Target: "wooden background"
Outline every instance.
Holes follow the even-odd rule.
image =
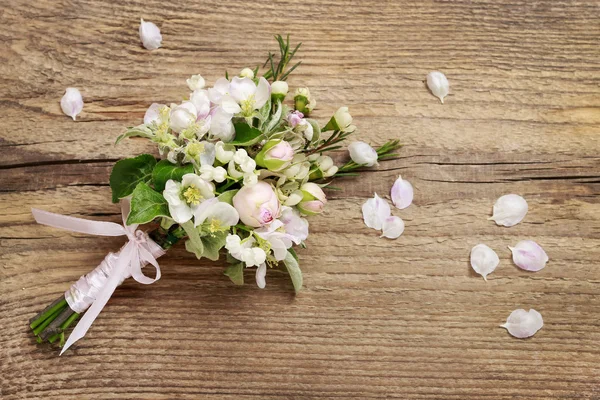
[[[5,0],[0,13],[0,321],[0,397],[4,399],[256,399],[363,398],[438,399],[600,399],[600,3],[596,1],[519,0],[455,1],[312,0],[292,2],[202,2]],[[376,145],[397,137],[405,144],[400,157],[358,178],[337,181],[344,191],[331,193],[326,214],[312,218],[308,249],[299,251],[305,279],[305,291],[295,297],[288,276],[269,273],[265,291],[253,285],[253,271],[247,271],[247,286],[235,288],[222,273],[223,263],[199,262],[180,246],[161,259],[163,278],[151,287],[128,282],[118,290],[86,337],[59,359],[57,348],[36,344],[27,328],[27,319],[123,243],[122,238],[91,237],[35,225],[29,208],[119,222],[118,207],[110,203],[109,172],[115,160],[155,149],[143,139],[112,145],[124,128],[139,123],[149,103],[179,101],[187,94],[185,78],[199,72],[212,84],[228,67],[230,74],[263,61],[268,49],[276,50],[273,34],[288,32],[305,43],[298,55],[305,63],[289,80],[291,87],[309,86],[319,102],[315,116],[324,122],[338,106],[348,105],[363,138]],[[359,206],[375,192],[385,196],[399,172],[415,185],[415,203],[407,209],[393,211],[407,222],[405,234],[396,241],[384,240],[363,225]],[[524,222],[512,228],[501,228],[486,219],[497,196],[513,192],[525,196],[531,209]],[[542,313],[546,325],[534,338],[519,341],[498,327],[513,309],[533,307]],[[551,262],[539,273],[522,272],[512,264],[507,246],[523,239],[537,240],[548,252]],[[497,251],[502,262],[487,283],[469,269],[469,249],[482,241]],[[86,104],[76,123],[61,113],[59,101],[68,85],[80,88]],[[163,48],[150,52],[141,47],[138,35],[139,17],[155,22],[163,32]],[[452,91],[444,106],[428,92],[423,81],[430,70],[441,70],[448,76]]]

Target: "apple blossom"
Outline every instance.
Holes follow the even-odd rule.
[[[157,103],[153,103],[147,110],[144,116],[144,125],[150,125],[153,123],[160,124],[163,120],[161,110],[166,106],[162,104]]]
[[[192,102],[186,101],[177,106],[173,108],[171,112],[170,123],[170,128],[175,132],[179,133],[190,126],[191,124],[195,123],[197,116],[197,110]]]
[[[235,137],[235,130],[234,126],[232,122],[233,114],[226,111],[220,107],[216,107],[211,113],[211,122],[209,130],[209,138],[214,140],[215,139],[219,139],[224,142],[228,142],[232,141]]]
[[[239,76],[243,78],[247,78],[252,79],[254,78],[254,73],[252,69],[245,67],[247,68],[242,69]]]
[[[283,81],[276,81],[272,83],[271,88],[271,94],[276,100],[283,101],[283,100],[287,94],[289,89],[287,82]]]
[[[174,221],[181,224],[190,220],[198,211],[200,204],[206,200],[214,197],[214,189],[213,185],[205,181],[195,174],[191,173],[183,175],[181,182],[170,180],[167,181],[163,192],[163,196],[167,201],[170,214]]]
[[[348,146],[348,150],[351,158],[356,164],[363,165],[369,167],[373,166],[378,164],[378,154],[371,146],[364,142],[360,141],[357,141],[352,143]]]
[[[194,225],[197,226],[204,224],[208,224],[208,231],[211,233],[227,230],[232,226],[236,225],[239,221],[239,215],[237,211],[234,207],[227,203],[220,201],[215,197],[201,203],[195,213],[195,218]]]
[[[278,198],[272,186],[268,183],[264,181],[259,181],[251,186],[244,186],[237,192],[233,198],[233,204],[240,216],[240,220],[245,224],[251,227],[260,227],[269,224],[279,216],[281,206]]]
[[[75,121],[78,114],[82,111],[84,103],[83,102],[82,96],[79,90],[72,87],[66,89],[65,93],[61,99],[60,104],[63,113],[71,117]]]
[[[144,47],[149,50],[153,50],[158,49],[161,45],[162,40],[162,36],[159,28],[155,24],[151,22],[147,22],[142,19],[141,20],[139,31],[140,38]]]
[[[230,85],[230,96],[224,96],[222,100],[222,106],[225,110],[234,114],[240,113],[245,117],[251,117],[255,110],[261,109],[269,99],[270,95],[270,87],[268,81],[263,77],[260,78],[257,86],[250,78],[234,77]]]

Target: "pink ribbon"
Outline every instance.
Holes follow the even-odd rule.
[[[61,355],[74,343],[84,336],[104,307],[116,288],[124,279],[130,275],[138,282],[144,284],[151,284],[160,279],[161,271],[156,259],[164,254],[164,250],[147,236],[144,232],[137,230],[138,224],[127,225],[126,221],[130,210],[129,200],[122,200],[122,213],[123,225],[111,222],[89,220],[52,213],[37,209],[32,209],[32,213],[36,221],[41,224],[76,232],[104,236],[127,236],[128,241],[121,250],[116,261],[115,266],[111,271],[105,284],[99,292],[92,304],[71,333],[62,350]],[[146,264],[154,265],[156,272],[155,278],[150,278],[144,275],[141,269]]]

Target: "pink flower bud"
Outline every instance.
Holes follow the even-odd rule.
[[[286,141],[277,139],[268,141],[263,147],[263,148],[256,157],[257,164],[272,171],[279,171],[289,166],[294,156],[294,151],[290,144]]]
[[[255,185],[242,187],[233,198],[233,204],[235,208],[239,213],[240,219],[243,223],[251,227],[259,227],[270,224],[274,220],[279,217],[280,211],[280,203],[276,194],[271,185],[263,181],[259,181]]]

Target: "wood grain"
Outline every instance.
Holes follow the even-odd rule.
[[[311,398],[490,399],[600,399],[600,3],[596,1],[455,0],[451,1],[308,0],[301,2],[207,2],[19,0],[3,4],[0,20],[0,98],[3,112],[0,133],[0,325],[0,399],[307,399]],[[309,86],[319,102],[315,116],[324,122],[338,106],[349,105],[362,137],[375,144],[397,137],[405,144],[400,158],[354,179],[339,180],[324,215],[312,218],[308,248],[299,252],[305,279],[305,291],[295,297],[287,275],[270,272],[266,289],[233,286],[222,273],[222,263],[199,262],[179,246],[162,259],[163,279],[149,287],[129,282],[120,287],[85,339],[59,359],[57,349],[36,344],[26,327],[28,318],[123,243],[120,238],[96,238],[35,225],[30,207],[118,222],[119,209],[109,201],[108,174],[113,163],[120,158],[154,150],[150,144],[135,139],[114,147],[115,138],[125,127],[139,123],[149,103],[177,101],[186,96],[185,77],[200,72],[211,83],[228,69],[230,73],[262,62],[267,50],[274,49],[273,33],[288,33],[304,43],[299,55],[304,65],[290,78],[290,87]],[[396,241],[381,240],[361,223],[360,205],[375,192],[384,196],[399,173],[413,183],[416,193],[414,206],[394,213],[406,220],[406,233]],[[530,211],[523,223],[506,230],[486,220],[497,196],[516,192],[528,199]],[[507,247],[522,239],[534,239],[548,251],[551,261],[545,270],[530,274],[513,266]],[[544,315],[545,327],[532,338],[518,341],[497,326],[516,308],[535,308]],[[502,262],[486,283],[469,269],[469,248],[482,241],[496,250]],[[84,111],[75,123],[60,112],[59,101],[67,86],[79,87],[85,99]],[[157,24],[163,32],[163,47],[151,53],[140,46],[137,30],[140,16]],[[443,106],[425,89],[425,74],[437,68],[449,77],[452,92]]]

